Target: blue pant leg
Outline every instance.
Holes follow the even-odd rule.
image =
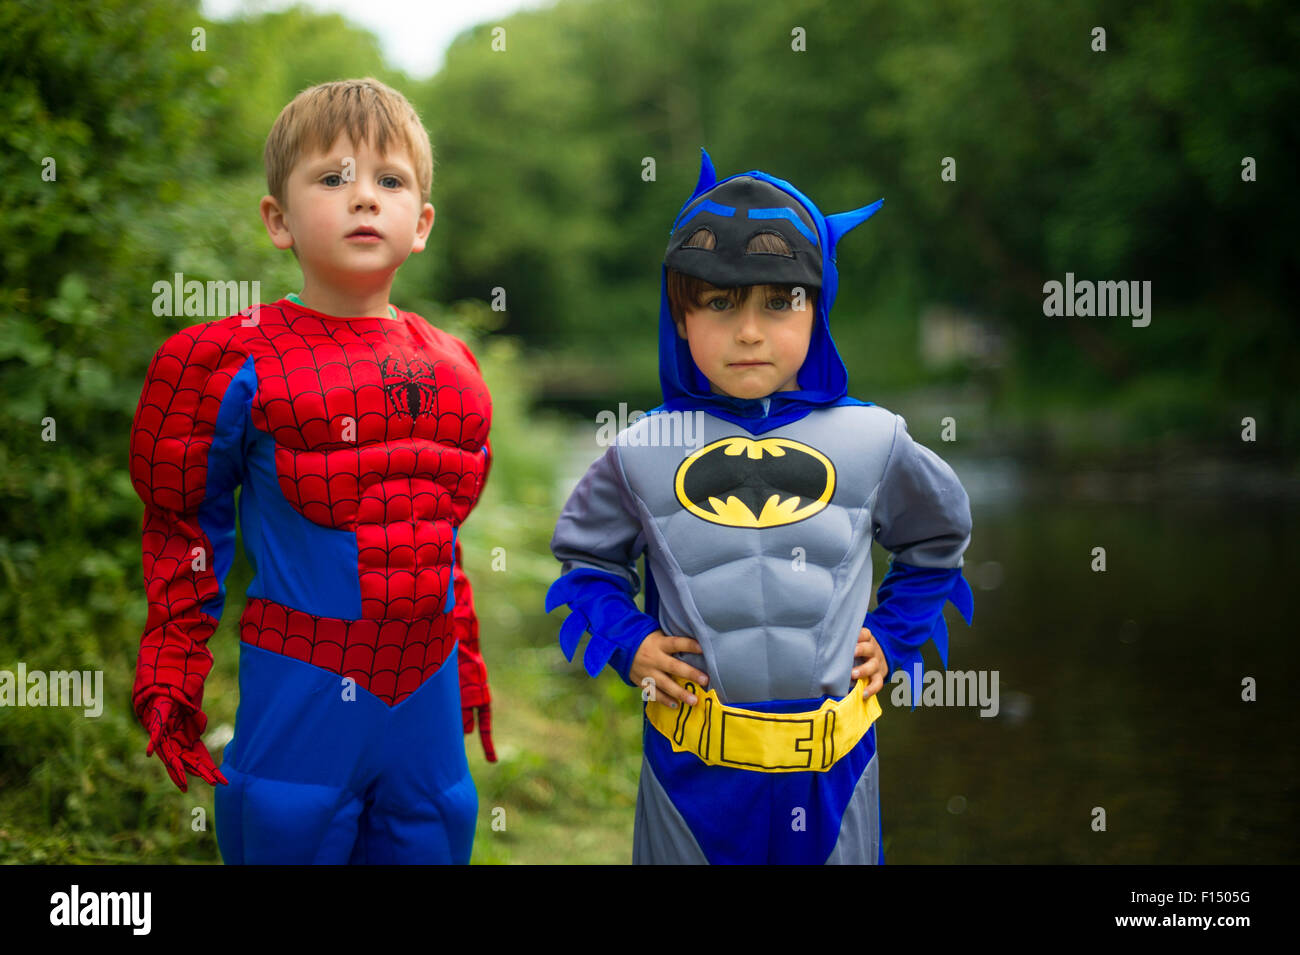
[[[223,860],[228,864],[337,864],[347,862],[354,848],[366,790],[373,776],[372,740],[383,731],[386,706],[365,691],[353,686],[348,693],[340,675],[248,644],[241,644],[239,706],[234,737],[226,749],[221,769],[230,785],[215,787],[216,833]]]
[[[460,688],[455,647],[442,667],[411,695],[392,709],[382,743],[382,768],[372,792],[373,800],[364,813],[353,862],[373,864],[468,864],[471,855],[478,810],[478,794],[467,763],[462,722]]]
[[[674,812],[683,820],[707,861],[713,864],[823,864],[835,853],[837,860],[870,864],[876,856],[862,857],[860,845],[841,847],[840,843],[847,811],[875,752],[874,725],[861,740],[826,772],[767,773],[748,769],[706,765],[693,754],[673,752],[670,742],[647,722],[643,734],[646,760]],[[647,819],[645,824],[673,831],[675,819]],[[641,799],[638,809],[656,807],[663,814],[662,800]],[[820,701],[796,701],[781,704],[788,710]],[[878,816],[878,802],[868,808]],[[746,704],[753,709],[766,704]]]

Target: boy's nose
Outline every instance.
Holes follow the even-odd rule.
[[[761,341],[762,334],[756,310],[748,302],[746,307],[741,310],[739,315],[736,336],[739,341],[750,343]]]
[[[351,199],[351,207],[353,211],[376,207],[378,203],[378,195],[372,184],[359,178],[354,184]]]

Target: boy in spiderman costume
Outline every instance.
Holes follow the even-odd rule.
[[[490,735],[490,700],[469,581],[462,570],[457,531],[479,499],[490,465],[490,396],[465,343],[387,302],[394,274],[408,255],[423,249],[433,224],[431,145],[416,113],[404,97],[372,78],[324,84],[302,92],[281,112],[265,144],[269,190],[260,211],[275,247],[293,250],[303,271],[303,293],[177,332],[164,343],[151,363],[132,429],[130,473],[144,505],[143,568],[149,607],[133,693],[133,706],[173,781],[185,792],[188,772],[216,786],[216,834],[226,863],[467,863],[479,805],[462,738],[478,722],[486,759],[496,761]],[[204,744],[203,684],[213,661],[207,644],[221,617],[235,542],[233,491],[238,484],[245,550],[255,571],[240,622],[240,699],[235,731],[219,771]]]

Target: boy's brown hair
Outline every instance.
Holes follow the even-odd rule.
[[[686,309],[704,306],[704,296],[710,291],[723,291],[734,307],[742,306],[755,286],[749,286],[721,289],[706,281],[670,268],[665,276],[671,316],[678,326],[684,322]],[[760,232],[747,243],[745,252],[792,256],[791,249],[783,237],[774,232]],[[690,248],[713,249],[717,239],[708,228],[700,228],[688,238],[683,247]],[[792,295],[795,285],[774,284],[767,287]],[[817,291],[808,289],[809,300],[813,299]]]
[[[400,93],[374,78],[367,77],[321,84],[302,91],[281,111],[267,138],[264,157],[269,193],[287,208],[287,180],[294,165],[303,154],[328,149],[340,133],[347,133],[354,143],[361,143],[373,136],[376,148],[382,154],[388,152],[390,142],[406,149],[412,162],[420,194],[425,202],[430,199],[433,173],[432,147],[427,132],[410,102]]]

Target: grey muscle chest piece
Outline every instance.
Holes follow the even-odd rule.
[[[580,482],[557,526],[553,547],[566,572],[585,565],[622,575],[639,589],[633,561],[643,548],[659,588],[659,620],[664,633],[694,637],[705,652],[682,657],[709,674],[710,684],[727,703],[843,696],[851,690],[854,649],[873,591],[871,543],[874,536],[902,562],[929,568],[960,567],[970,530],[969,500],[951,468],[935,454],[912,440],[901,417],[875,405],[829,407],[757,436],[708,413],[697,416],[702,425],[690,446],[663,440],[681,435],[650,415],[627,428]]]

